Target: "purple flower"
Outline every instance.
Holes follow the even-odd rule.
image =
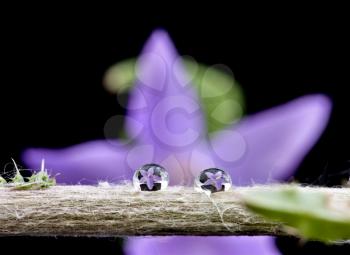
[[[263,183],[283,180],[291,176],[306,154],[315,143],[324,129],[329,117],[331,104],[328,98],[322,95],[313,95],[305,96],[281,106],[247,117],[238,123],[208,137],[200,102],[183,67],[180,59],[167,34],[162,31],[155,31],[147,42],[139,59],[136,70],[138,79],[131,93],[127,109],[126,130],[133,143],[106,140],[92,141],[61,150],[43,149],[29,149],[24,152],[23,159],[29,167],[36,168],[42,158],[46,160],[48,169],[55,173],[60,173],[56,180],[60,183],[95,183],[99,180],[120,181],[131,178],[135,169],[146,163],[156,163],[165,167],[170,175],[170,185],[192,185],[194,179],[201,170],[213,167],[227,170],[230,174],[234,185],[248,185],[252,183]],[[130,238],[126,247],[127,254],[133,255],[144,254],[193,254],[197,252],[203,255],[216,254],[278,254],[270,237],[153,237],[151,238]],[[149,188],[154,183],[154,176],[144,173],[143,178]],[[208,177],[218,185],[217,176]]]
[[[142,176],[139,183],[146,184],[149,190],[152,190],[154,186],[154,182],[160,181],[161,179],[161,177],[154,174],[154,167],[151,167],[148,171],[144,170],[140,170],[140,172]]]
[[[219,191],[222,189],[222,185],[225,181],[224,176],[223,178],[223,173],[220,171],[218,171],[218,172],[214,174],[215,173],[207,172],[205,173],[208,178],[203,184],[204,185],[211,185],[215,186],[216,190]]]

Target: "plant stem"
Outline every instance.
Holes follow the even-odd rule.
[[[260,186],[237,188],[227,192],[218,192],[209,197],[203,193],[199,193],[188,187],[169,187],[166,191],[146,192],[135,191],[131,185],[121,185],[112,187],[78,186],[55,186],[45,190],[33,190],[17,191],[6,188],[0,188],[0,236],[109,236],[162,235],[199,235],[203,236],[212,235],[286,235],[280,223],[266,220],[249,212],[239,201],[239,197],[246,192],[255,189],[271,189],[276,186]],[[307,190],[330,193],[348,204],[350,200],[350,192],[346,189],[314,188],[302,188]]]

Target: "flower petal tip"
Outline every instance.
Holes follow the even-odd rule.
[[[153,31],[151,35],[145,44],[144,48],[143,49],[143,54],[152,53],[157,55],[165,60],[166,60],[170,58],[171,59],[178,56],[176,52],[175,47],[169,35],[166,31],[161,29],[156,29],[158,30]]]
[[[312,105],[316,109],[322,110],[322,112],[324,112],[329,113],[332,107],[332,102],[330,98],[326,95],[322,94],[309,94],[311,95],[307,95],[301,98],[301,100],[307,100],[309,103],[311,107]]]
[[[22,153],[21,158],[24,163],[31,169],[34,169],[39,168],[40,158],[44,158],[44,154],[46,154],[40,149],[34,149],[30,148],[32,149],[27,149]]]
[[[314,125],[319,127],[319,131],[321,132],[326,126],[330,117],[331,112],[332,108],[332,103],[331,99],[327,96],[323,94],[311,94],[300,98],[300,99],[296,101],[299,102],[299,107],[303,108],[306,116],[308,116],[308,120],[310,123],[314,123]]]
[[[157,40],[162,38],[166,40],[170,40],[168,32],[164,29],[162,28],[158,28],[156,29],[151,33],[150,40],[152,39]]]

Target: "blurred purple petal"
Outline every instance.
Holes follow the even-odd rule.
[[[143,143],[150,143],[156,145],[160,148],[177,149],[189,146],[198,141],[206,132],[203,116],[198,98],[192,86],[188,86],[185,79],[179,79],[179,76],[186,76],[186,72],[182,65],[178,55],[168,35],[165,31],[158,30],[153,33],[147,42],[138,61],[136,72],[138,78],[136,84],[131,93],[128,106],[128,118],[126,120],[126,129],[130,136]],[[174,64],[176,61],[176,73],[174,70]],[[144,102],[141,107],[140,102]],[[142,125],[142,131],[139,130]]]
[[[156,154],[157,162],[161,165],[165,167],[169,173],[170,179],[170,185],[177,185],[192,186],[195,178],[203,169],[209,168],[215,166],[214,162],[212,158],[211,152],[206,140],[202,140],[200,143],[196,143],[190,147],[184,148],[181,150],[168,150],[162,149],[156,150]]]
[[[253,183],[264,183],[275,180],[282,180],[291,176],[307,153],[316,142],[326,126],[329,118],[331,107],[331,103],[327,97],[320,95],[309,95],[295,100],[281,106],[248,117],[229,130],[218,132],[211,142],[218,167],[228,170],[231,175],[233,183],[237,185],[248,185]]]
[[[58,183],[75,184],[79,183],[84,184],[96,184],[99,180],[118,181],[130,179],[133,173],[126,164],[125,158],[126,154],[126,148],[122,145],[111,144],[105,140],[101,141],[91,141],[64,149],[43,149],[39,148],[35,149],[28,149],[24,152],[22,157],[27,166],[33,169],[38,169],[40,165],[41,159],[45,158],[46,167],[52,175],[59,174],[56,178]]]
[[[193,255],[197,254],[204,255],[223,255],[227,254],[238,255],[276,255],[280,254],[274,244],[274,238],[265,236],[255,237],[192,237],[157,237],[135,238],[128,238],[125,249],[126,255],[166,255]]]
[[[300,98],[284,105],[247,118],[240,123],[232,130],[219,132],[211,143],[215,153],[210,153],[207,143],[203,142],[198,146],[193,148],[190,165],[185,165],[192,171],[198,171],[201,162],[205,162],[205,168],[211,167],[213,156],[220,167],[229,171],[233,178],[234,183],[242,185],[251,184],[252,180],[263,183],[272,178],[280,179],[291,175],[306,154],[317,140],[327,123],[331,108],[329,100],[325,96],[314,95]],[[212,254],[233,254],[237,255],[254,254],[280,254],[274,244],[274,239],[269,237],[167,237],[165,238],[130,238],[127,244],[126,251],[128,255],[149,254]],[[233,158],[235,162],[229,162]]]

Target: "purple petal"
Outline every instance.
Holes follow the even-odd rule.
[[[149,190],[152,190],[154,186],[154,182],[152,178],[148,178],[147,181],[147,186]]]
[[[144,48],[138,62],[136,70],[138,79],[131,93],[127,113],[129,118],[126,118],[126,129],[130,136],[142,143],[156,145],[161,148],[166,149],[175,150],[190,146],[205,134],[205,126],[200,104],[194,89],[185,82],[186,79],[179,79],[179,76],[185,76],[186,74],[178,55],[167,33],[163,31],[159,30],[153,33]],[[146,102],[141,107],[138,102]],[[175,62],[177,68],[175,73],[174,68]]]
[[[148,172],[145,170],[140,170],[141,175],[144,177],[148,176]]]
[[[211,143],[218,167],[226,169],[230,172],[233,182],[237,185],[248,185],[253,182],[260,183],[276,180],[282,180],[291,176],[307,153],[315,143],[325,128],[329,118],[331,107],[331,102],[327,97],[320,95],[305,96],[283,105],[252,116],[245,119],[236,126],[229,130],[218,132],[212,140]]]
[[[212,185],[213,184],[213,180],[211,179],[206,180],[203,184],[204,185]]]
[[[152,176],[154,173],[154,167],[151,167],[148,171],[147,175],[148,173],[148,176]]]
[[[22,158],[26,165],[32,169],[38,169],[43,158],[45,159],[46,167],[52,175],[60,174],[56,178],[58,183],[77,184],[77,183],[88,184],[94,184],[101,180],[105,180],[113,182],[128,179],[130,179],[133,171],[127,165],[125,159],[127,152],[126,148],[122,145],[112,144],[104,140],[102,141],[93,141],[74,146],[64,149],[57,150],[51,149],[28,149],[23,153]]]
[[[211,179],[214,177],[214,174],[210,172],[205,172],[206,176]]]
[[[127,255],[179,255],[177,254],[186,255],[200,254],[203,255],[223,255],[227,254],[238,255],[278,255],[280,253],[274,244],[274,238],[264,236],[258,237],[192,237],[157,237],[135,238],[129,238],[124,249],[126,254]]]
[[[155,182],[160,181],[163,179],[159,176],[155,175],[154,174],[153,179]]]
[[[223,181],[224,180],[220,179],[216,181],[215,184],[216,190],[219,191],[222,189],[222,185]]]
[[[139,180],[141,184],[145,184],[147,182],[148,178],[147,177],[143,177]]]
[[[222,173],[223,172],[219,171],[215,174],[215,179],[218,179],[222,177]]]

